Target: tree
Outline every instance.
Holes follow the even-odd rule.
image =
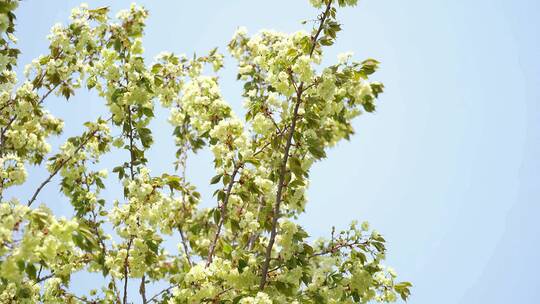
[[[223,56],[215,49],[205,56],[189,58],[164,52],[149,66],[143,58],[142,38],[147,10],[134,5],[118,14],[116,23],[109,16],[109,7],[91,9],[84,5],[73,10],[71,22],[67,26],[57,25],[51,29],[49,53],[39,57],[26,67],[22,82],[18,84],[15,71],[19,50],[15,48],[15,10],[19,1],[1,0],[0,5],[1,48],[0,53],[0,201],[0,303],[127,303],[129,293],[135,293],[141,303],[365,303],[370,301],[393,302],[398,295],[405,300],[409,294],[410,282],[395,282],[395,272],[381,264],[385,256],[385,240],[379,233],[369,230],[368,224],[352,223],[347,230],[338,232],[332,227],[330,239],[311,242],[306,231],[293,220],[304,211],[310,166],[324,157],[327,149],[353,134],[351,120],[362,112],[374,112],[376,99],[384,85],[367,79],[379,67],[376,60],[353,61],[350,54],[341,55],[337,64],[320,67],[324,48],[333,44],[340,29],[336,16],[338,8],[355,5],[357,0],[310,0],[311,4],[321,10],[310,32],[300,31],[289,34],[266,30],[250,37],[241,27],[227,46],[238,63],[238,80],[244,82],[245,119],[239,119],[220,95],[217,73],[222,67]],[[84,124],[86,131],[70,138],[52,155],[47,139],[63,132],[62,120],[51,115],[45,107],[45,101],[52,92],[68,99],[83,88],[96,91],[105,102],[110,113]],[[158,106],[169,109],[177,150],[177,160],[170,172],[151,174],[147,167],[146,152],[154,141],[149,124]],[[188,154],[207,147],[213,152],[216,174],[209,183],[216,184],[214,208],[199,208],[200,195],[184,174]],[[108,171],[99,166],[103,155],[124,149],[126,157],[112,171],[123,187],[124,196],[113,202],[105,201],[99,194],[106,184]],[[74,209],[70,219],[58,218],[45,204],[38,205],[41,191],[58,178],[60,190]],[[46,166],[49,176],[26,198],[5,198],[5,189],[26,183],[28,165]],[[69,289],[73,274],[80,271],[102,273],[103,279],[89,295],[76,295]],[[179,254],[170,254],[164,248],[164,240],[178,238]],[[155,295],[147,295],[147,285],[157,282],[167,286]],[[138,291],[128,289],[128,280],[139,283]]]

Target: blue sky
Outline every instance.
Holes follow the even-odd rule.
[[[540,89],[540,2],[533,0],[421,1],[361,0],[358,7],[341,11],[338,15],[344,26],[336,44],[327,51],[328,62],[333,61],[340,52],[353,51],[357,59],[372,57],[382,62],[381,69],[374,77],[386,85],[386,92],[381,96],[377,113],[363,116],[355,121],[356,134],[350,142],[343,142],[328,153],[328,159],[314,166],[307,210],[301,221],[313,237],[328,235],[332,225],[343,228],[353,219],[370,221],[373,227],[384,234],[389,244],[388,264],[394,266],[402,279],[412,281],[415,285],[410,303],[537,303],[540,295],[540,226],[538,222],[540,190]],[[316,16],[307,1],[200,0],[196,1],[138,1],[150,10],[145,42],[146,55],[151,58],[163,50],[190,54],[194,51],[201,53],[217,45],[222,50],[238,26],[246,26],[251,33],[267,28],[290,32],[301,28],[300,21]],[[46,35],[54,22],[65,22],[71,8],[79,4],[75,1],[48,1],[24,0],[17,12],[19,45],[22,50],[21,67],[46,50]],[[103,101],[92,94],[83,92],[68,103],[54,97],[46,104],[56,114],[66,119],[66,135],[78,134],[82,121],[91,120],[103,111]],[[174,149],[164,114],[153,125],[163,131],[156,135],[156,144],[149,155],[154,172],[171,171]],[[213,175],[208,151],[191,159],[187,172],[210,202],[209,178]],[[229,58],[222,76],[223,91],[227,100],[241,113],[240,83],[235,83],[235,63]],[[61,214],[71,212],[54,187],[49,187],[40,197]],[[39,170],[32,170],[28,189],[24,187],[16,192],[27,197],[27,190],[41,181],[45,175]],[[90,1],[90,6],[111,5],[114,11],[129,7],[126,1]],[[120,191],[110,189],[104,194],[108,199],[121,198]],[[104,163],[117,163],[118,159],[107,159]]]

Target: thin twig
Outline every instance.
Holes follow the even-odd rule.
[[[53,277],[54,277],[54,273],[52,273],[48,275],[41,278],[38,278],[36,281],[36,283],[40,283],[44,281]]]
[[[158,297],[164,293],[169,291],[175,287],[176,286],[169,286],[169,287],[159,292],[148,300],[148,303],[150,303],[157,300]]]
[[[127,303],[127,299],[128,271],[129,265],[128,261],[129,257],[129,253],[132,243],[133,239],[131,237],[129,241],[128,240],[127,251],[126,256],[124,260],[124,278],[123,297],[123,304],[125,304]]]
[[[178,230],[181,237],[181,241],[186,255],[186,258],[190,267],[193,265],[191,259],[188,246],[187,245],[187,240],[185,236],[184,235],[183,230],[179,227],[178,226]]]
[[[226,190],[225,197],[220,209],[221,211],[221,215],[215,235],[210,247],[207,259],[206,268],[211,264],[216,246],[221,232],[221,229],[224,223],[226,216],[226,210],[229,199],[233,186],[235,182],[235,178],[241,166],[238,164],[235,166],[231,176],[231,179]]]
[[[309,257],[310,258],[323,255],[330,253],[334,253],[342,248],[352,248],[356,246],[365,245],[369,244],[368,243],[367,239],[366,241],[359,242],[357,241],[345,243],[339,243],[327,249],[320,252],[314,254]]]
[[[96,129],[88,135],[88,137],[74,150],[73,154],[69,156],[70,157],[64,159],[58,164],[56,168],[47,178],[47,179],[42,182],[36,190],[29,201],[28,200],[27,206],[31,206],[35,200],[36,200],[38,195],[41,191],[56,175],[62,168],[62,167],[72,159],[84,146],[99,130],[100,129]]]
[[[182,152],[180,161],[181,171],[181,177],[184,184],[186,183],[186,170],[187,156],[187,152],[189,148],[188,144],[184,144],[182,147]],[[182,244],[185,252],[186,258],[190,267],[193,265],[191,258],[190,252],[189,250],[188,241],[184,234],[183,230],[179,224],[178,229],[181,239]],[[186,205],[187,205],[185,190],[182,190],[182,205],[185,213],[187,213]],[[171,197],[172,195],[172,188],[171,190]]]

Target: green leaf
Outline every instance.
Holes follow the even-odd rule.
[[[153,65],[151,69],[151,72],[155,74],[159,72],[163,67],[162,64],[157,63]]]
[[[313,145],[308,147],[308,151],[317,159],[321,159],[326,157],[326,154],[323,148],[317,145]]]
[[[219,174],[213,177],[212,178],[210,182],[210,184],[214,184],[218,183],[221,179],[223,175],[224,174]]]
[[[228,185],[230,182],[232,177],[229,175],[224,175],[223,178],[223,183],[224,185]]]
[[[325,46],[329,46],[333,45],[333,40],[330,38],[326,36],[322,38],[319,41],[321,45]]]
[[[295,157],[291,157],[289,161],[289,166],[291,170],[295,175],[295,176],[299,177],[303,176],[304,172],[302,168],[301,160]]]
[[[246,260],[242,259],[241,258],[238,262],[238,269],[239,273],[241,273],[245,270],[243,269],[248,266],[248,262]]]
[[[233,249],[231,245],[227,243],[223,243],[223,251],[225,255],[229,256],[232,252]]]
[[[397,293],[399,293],[402,300],[406,301],[410,295],[410,287],[412,287],[412,284],[409,282],[401,282],[394,285],[394,288]]]
[[[243,160],[245,161],[243,162],[253,164],[254,166],[258,166],[260,165],[260,161],[252,157],[249,157]]]
[[[155,241],[151,240],[145,240],[146,244],[151,251],[156,254],[158,254],[158,250],[159,246],[158,245]]]
[[[36,278],[37,271],[35,265],[31,263],[29,263],[26,268],[26,272],[28,276],[31,280],[35,280]]]
[[[217,225],[219,223],[221,216],[221,211],[217,208],[216,207],[213,211],[213,219],[215,224]]]
[[[150,108],[143,107],[142,110],[142,112],[145,116],[150,117],[154,117],[154,113],[152,109]]]

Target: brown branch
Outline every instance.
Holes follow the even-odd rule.
[[[66,81],[62,81],[55,85],[46,92],[38,102],[38,105],[41,105],[48,96],[59,86],[65,82]]]
[[[88,300],[84,298],[78,296],[74,294],[67,292],[66,291],[66,296],[74,298],[84,303],[91,304],[93,304],[98,303],[94,300]]]
[[[36,283],[40,283],[44,281],[53,277],[54,277],[54,273],[52,273],[48,275],[41,278],[38,278],[36,281]]]
[[[263,290],[265,286],[272,249],[274,244],[277,233],[277,223],[280,216],[280,207],[282,199],[282,195],[285,177],[286,170],[286,166],[288,161],[290,148],[296,125],[296,118],[301,101],[301,92],[298,92],[297,96],[298,98],[294,109],[290,132],[288,136],[287,141],[285,148],[284,157],[281,165],[275,204],[273,210],[272,229],[271,227],[270,239],[267,248],[266,247],[265,259],[262,270],[261,279],[259,287],[260,290]]]
[[[129,141],[130,163],[129,162],[130,170],[130,176],[133,181],[134,178],[134,170],[133,163],[134,159],[133,146],[134,146],[133,139],[133,130],[131,116],[131,109],[129,104],[127,108],[129,123],[129,131],[128,135]],[[132,242],[133,242],[133,236],[130,236],[127,247],[126,252],[126,257],[124,263],[124,276],[123,299],[123,304],[127,304],[127,291],[128,279],[129,265],[128,260]],[[144,281],[140,283],[144,285]],[[141,291],[142,285],[139,291]]]
[[[129,131],[128,135],[129,141],[130,163],[129,162],[130,170],[130,176],[133,181],[135,176],[134,169],[134,160],[135,155],[133,151],[134,144],[133,129],[133,124],[132,117],[131,108],[128,104],[127,108],[129,123]],[[123,304],[127,304],[127,287],[128,279],[129,265],[128,260],[131,247],[133,240],[133,236],[130,236],[128,243],[125,261],[124,262],[124,277]],[[139,290],[141,293],[141,290],[145,290],[144,283],[144,274],[142,283],[141,281],[141,286]],[[144,300],[146,294],[141,294]],[[125,80],[128,81],[127,75]],[[137,223],[139,220],[137,217]]]
[[[278,183],[278,187],[276,195],[276,201],[273,210],[273,216],[269,242],[265,254],[265,260],[262,267],[261,279],[259,286],[259,290],[264,290],[266,284],[268,271],[273,247],[277,233],[277,227],[280,216],[280,209],[287,165],[290,150],[296,126],[299,107],[302,101],[302,97],[304,82],[302,82],[298,87],[297,91],[296,102],[293,113],[290,131],[288,135],[283,158],[280,169],[280,173]],[[321,16],[318,30],[312,38],[312,45],[309,54],[311,57],[315,49],[318,38],[324,26],[324,24],[329,14],[331,6],[333,0],[329,0],[322,16]]]
[[[169,291],[175,287],[176,286],[169,286],[169,287],[159,292],[148,300],[148,303],[150,303],[154,301],[157,301],[157,298],[164,293]]]
[[[321,32],[323,30],[324,24],[329,14],[333,0],[329,0],[326,7],[324,12],[320,20],[320,23],[317,31],[313,37],[312,35],[312,45],[309,54],[310,58],[312,56],[314,51],[316,47],[316,43]]]
[[[130,163],[129,161],[130,177],[133,181],[135,177],[134,164],[135,160],[134,145],[135,147],[134,140],[132,110],[131,106],[127,105],[129,129],[127,134],[129,141]],[[124,263],[124,277],[123,304],[127,304],[127,289],[128,279],[129,265],[128,260],[132,243],[133,243],[134,236],[130,236],[128,243],[125,262]],[[143,274],[140,286],[139,291],[142,297],[144,303],[146,304],[146,298],[145,291],[146,293],[145,282],[145,275]],[[126,89],[129,84],[129,75],[126,70],[124,74],[126,85]],[[139,225],[139,217],[137,217],[137,225]],[[122,59],[123,64],[126,64],[125,59]],[[127,52],[127,56],[129,57],[129,52]]]
[[[126,256],[124,260],[124,278],[123,297],[123,304],[126,304],[127,302],[127,295],[128,275],[128,267],[129,263],[128,262],[129,256],[129,252],[132,244],[133,238],[129,238],[131,239],[128,241]]]
[[[327,249],[307,257],[309,259],[310,259],[327,254],[332,253],[334,253],[338,251],[342,248],[348,248],[352,249],[353,247],[363,245],[367,245],[369,240],[365,240],[367,241],[359,242],[359,241],[340,243]],[[287,265],[283,264],[282,264],[274,268],[269,270],[268,273],[271,273],[281,269]]]
[[[211,299],[205,300],[207,299],[203,299],[204,302],[210,302],[214,304],[221,303],[217,301],[219,301],[221,296],[230,291],[233,290],[233,287],[229,287],[231,288],[224,289]],[[223,286],[222,287],[223,289]]]
[[[62,168],[64,165],[70,161],[99,130],[100,129],[96,129],[88,135],[88,136],[75,150],[72,155],[71,155],[67,158],[64,159],[57,165],[55,170],[49,175],[47,179],[42,182],[36,190],[33,195],[29,200],[27,204],[27,206],[31,206],[34,201],[36,200],[38,195],[41,191],[56,175]]]
[[[313,254],[308,258],[312,258],[318,256],[324,255],[330,253],[334,253],[338,251],[342,248],[351,248],[351,249],[356,246],[365,245],[366,245],[370,242],[367,240],[361,242],[357,241],[341,243],[339,243],[329,248],[318,253]]]
[[[248,239],[246,246],[250,252],[252,250],[254,245],[255,245],[256,240],[257,240],[261,233],[259,232],[254,232]],[[265,197],[259,197],[259,204],[257,210],[257,222],[260,222],[261,212],[264,207],[266,204],[264,198]]]
[[[101,247],[101,251],[104,258],[107,254],[107,248],[102,235],[99,230],[99,225],[97,222],[97,215],[93,209],[92,211],[93,219],[92,223],[93,223],[92,227],[96,236],[98,240],[99,246]],[[114,288],[112,288],[118,301],[119,301],[119,296],[115,278],[111,276],[111,283],[113,287]],[[103,276],[106,277],[106,275]]]
[[[188,246],[187,244],[187,240],[184,235],[183,230],[179,227],[178,226],[178,230],[181,237],[181,241],[185,252],[188,263],[190,267],[193,265],[191,259]]]
[[[181,176],[184,183],[186,183],[186,171],[187,153],[189,146],[187,143],[182,146],[183,151],[181,155],[180,163],[181,169]],[[190,267],[193,265],[191,258],[190,252],[189,250],[188,241],[184,234],[183,230],[179,224],[178,229],[181,239],[182,244],[186,255],[186,258]],[[182,190],[182,205],[184,210],[187,214],[186,204],[187,206],[185,190]],[[171,188],[171,197],[173,192]]]
[[[141,279],[140,287],[139,288],[139,293],[140,293],[142,298],[143,304],[147,304],[148,303],[146,297],[145,277],[145,275],[144,274]]]
[[[229,199],[235,180],[235,178],[241,166],[238,163],[234,168],[233,172],[231,176],[231,180],[228,185],[226,192],[225,197],[220,209],[221,211],[221,215],[215,235],[212,243],[210,247],[207,259],[206,268],[211,264],[216,246],[220,235],[221,229],[224,223],[226,216],[226,210]]]

